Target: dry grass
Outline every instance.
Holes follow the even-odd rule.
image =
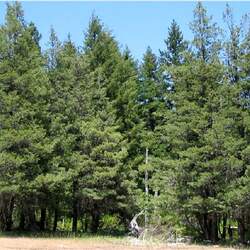
[[[53,239],[39,238],[17,237],[0,237],[0,250],[10,250],[8,249],[17,250],[152,250],[215,250],[228,250],[234,248],[224,248],[220,246],[201,246],[197,245],[175,244],[151,244],[134,240],[135,239],[123,238],[125,239],[105,238],[106,237],[98,238],[90,238],[82,239],[78,238],[74,239]]]

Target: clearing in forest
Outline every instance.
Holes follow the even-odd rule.
[[[201,250],[199,249],[208,250],[222,250],[237,249],[235,248],[230,248],[222,247],[217,245],[209,246],[194,245],[180,244],[167,244],[147,243],[134,239],[124,238],[120,239],[112,238],[93,238],[83,239],[77,238],[65,239],[55,238],[57,239],[47,238],[39,238],[17,237],[0,237],[0,250],[10,250],[8,249],[17,250],[152,250]]]

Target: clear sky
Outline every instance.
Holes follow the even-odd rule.
[[[136,59],[140,59],[148,46],[150,46],[156,54],[160,49],[164,48],[164,38],[166,37],[167,31],[172,19],[175,19],[180,26],[184,34],[185,39],[189,40],[192,39],[192,34],[189,29],[189,24],[192,19],[194,6],[196,2],[106,2],[50,2],[33,2],[22,2],[26,20],[34,22],[42,35],[41,45],[45,50],[48,39],[50,27],[53,26],[61,40],[66,39],[68,33],[70,33],[73,41],[80,47],[83,43],[84,31],[86,30],[90,17],[93,11],[101,18],[103,22],[113,33],[122,48],[127,45]],[[213,16],[215,21],[222,25],[222,13],[225,8],[226,2],[204,2],[209,14]],[[234,2],[230,2],[230,6],[234,9],[235,20],[239,22],[241,16],[245,13],[250,12],[250,2]],[[4,23],[5,7],[5,2],[0,2],[0,23]]]

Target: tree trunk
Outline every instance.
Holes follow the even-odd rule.
[[[77,232],[77,228],[78,214],[78,206],[77,191],[78,185],[77,181],[74,181],[73,184],[73,196],[72,213],[72,232]]]
[[[221,238],[224,240],[226,239],[226,231],[227,221],[227,217],[228,216],[224,215],[222,221],[222,226],[223,226]]]
[[[149,227],[148,226],[148,205],[149,199],[148,201],[149,193],[148,178],[148,171],[146,168],[145,173],[144,181],[145,183],[145,187],[146,203],[144,215],[144,218],[145,228]],[[148,148],[146,148],[145,159],[145,164],[148,165]]]
[[[216,212],[215,214],[214,212],[211,216],[211,235],[210,240],[214,243],[218,241],[218,220]]]
[[[38,225],[36,223],[35,209],[34,209],[31,204],[30,207],[28,207],[26,212],[25,215],[26,229],[28,230],[35,231],[39,229]]]
[[[93,211],[91,215],[92,217],[91,228],[91,232],[93,233],[97,233],[99,226],[100,215],[98,211]]]
[[[0,197],[0,230],[5,231],[10,231],[12,226],[13,221],[12,220],[12,215],[14,207],[14,198],[11,194],[7,193],[2,193]]]
[[[202,230],[203,234],[205,240],[208,240],[212,242],[217,242],[218,240],[218,220],[217,215],[216,213],[208,214],[206,213],[202,215],[202,219],[198,219],[200,225]]]
[[[56,232],[57,228],[58,216],[58,208],[55,208],[54,213],[53,229],[53,232]]]
[[[75,200],[73,203],[73,209],[72,224],[72,232],[77,232],[77,226],[78,218],[77,207],[77,203]]]
[[[23,231],[25,228],[25,215],[23,209],[21,208],[20,218],[19,225],[19,229]]]
[[[6,231],[11,231],[12,226],[13,222],[12,219],[12,215],[14,207],[14,197],[11,197],[11,198],[7,207],[6,216]]]
[[[229,240],[232,241],[233,241],[233,231],[230,224],[229,223],[228,230]]]
[[[208,216],[207,214],[203,214],[203,221],[202,225],[203,223],[203,227],[204,235],[206,240],[210,240],[210,231],[209,229],[210,225],[208,225]]]
[[[88,226],[89,222],[88,224],[89,220],[88,214],[86,214],[85,219],[85,223],[84,227],[85,225],[84,231],[87,232],[88,230]]]
[[[246,242],[245,239],[245,231],[246,231],[245,229],[244,216],[242,218],[238,219],[238,234],[239,242],[243,244]]]
[[[46,208],[41,208],[40,223],[40,230],[43,231],[45,230],[46,214]]]

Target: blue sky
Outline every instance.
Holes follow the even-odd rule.
[[[194,2],[69,2],[56,2],[22,2],[26,20],[34,22],[42,35],[41,45],[45,50],[48,39],[50,27],[53,26],[61,40],[66,39],[68,33],[70,33],[73,41],[80,47],[83,43],[84,31],[86,30],[90,17],[93,11],[101,18],[103,22],[113,33],[122,48],[127,45],[136,59],[140,59],[148,46],[150,46],[156,54],[158,50],[164,48],[164,38],[166,37],[167,31],[172,19],[175,19],[180,26],[184,34],[185,39],[189,40],[192,39],[192,34],[188,28],[193,15],[192,11],[196,3]],[[213,16],[215,21],[222,25],[222,14],[227,2],[204,2],[209,14]],[[241,16],[245,13],[250,12],[250,2],[230,2],[230,6],[234,9],[235,21],[239,21]],[[5,2],[0,2],[0,23],[4,23],[5,7]]]

